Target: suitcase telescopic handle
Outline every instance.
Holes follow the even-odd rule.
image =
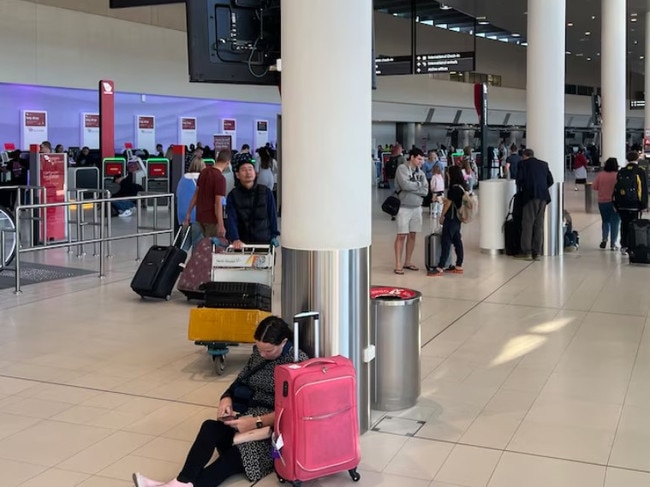
[[[310,311],[306,312],[302,312],[294,315],[294,328],[293,332],[294,336],[294,362],[299,362],[299,328],[301,323],[313,319],[314,323],[314,335],[315,339],[314,348],[314,353],[315,357],[319,357],[320,351],[320,312]]]

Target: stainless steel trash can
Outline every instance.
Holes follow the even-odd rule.
[[[414,406],[421,392],[421,377],[420,354],[421,347],[420,316],[421,293],[414,290],[388,286],[372,286],[370,291],[371,305],[371,343],[375,344],[376,356],[371,365],[370,377],[371,381],[371,408],[385,411],[392,411],[404,409]]]

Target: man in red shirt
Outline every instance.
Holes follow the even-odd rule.
[[[200,224],[204,237],[225,237],[226,232],[224,223],[222,202],[226,194],[226,180],[222,173],[231,161],[231,151],[226,149],[219,152],[219,154],[214,165],[207,165],[201,172],[197,181],[197,188],[193,196],[186,214],[184,225],[189,225],[192,211],[196,206],[196,221]]]

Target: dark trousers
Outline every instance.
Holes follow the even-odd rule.
[[[443,269],[448,259],[452,244],[453,244],[456,255],[456,267],[462,267],[464,258],[464,253],[461,232],[461,222],[456,218],[445,218],[442,230],[441,239],[441,253],[440,260],[438,264],[439,268]]]
[[[188,454],[185,464],[177,478],[178,482],[191,482],[194,487],[215,487],[219,485],[232,475],[245,472],[238,447],[233,446],[234,430],[220,421],[212,420],[205,420]],[[212,464],[207,465],[216,448],[220,455]]]
[[[541,255],[542,251],[544,231],[543,226],[545,209],[547,204],[545,200],[534,199],[529,201],[523,206],[521,244],[521,249],[523,254]]]
[[[628,239],[630,224],[633,221],[639,219],[639,210],[622,210],[622,209],[618,211],[621,222],[621,238],[620,240],[622,248],[628,248]]]

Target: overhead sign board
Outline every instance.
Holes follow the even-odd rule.
[[[413,73],[412,68],[412,56],[381,56],[375,59],[376,76],[389,75],[409,75]]]
[[[422,74],[456,72],[472,72],[475,68],[475,52],[456,52],[454,53],[421,54],[416,56],[414,74]]]

